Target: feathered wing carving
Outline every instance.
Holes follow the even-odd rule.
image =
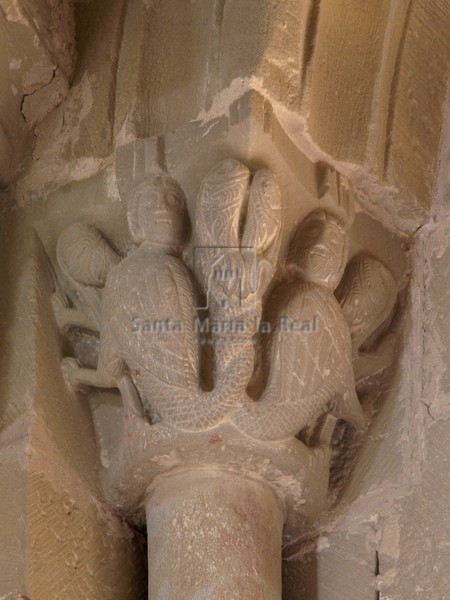
[[[201,187],[198,198],[195,224],[196,254],[196,274],[206,293],[209,277],[214,263],[223,253],[224,249],[231,248],[238,248],[240,244],[239,230],[242,216],[247,201],[248,185],[250,178],[250,171],[246,166],[234,159],[227,159],[218,163],[204,178]]]
[[[195,314],[191,280],[188,271],[176,257],[164,254],[153,256],[140,248],[112,271],[105,288],[102,316],[102,328],[105,332],[105,336],[112,335],[122,358],[128,366],[138,383],[148,377],[166,382],[179,388],[194,391],[198,389],[198,372],[199,366],[197,341],[194,332],[194,322]]]
[[[262,297],[272,278],[278,255],[282,216],[280,191],[271,174],[265,169],[257,170],[252,179],[248,167],[235,160],[226,160],[217,164],[206,176],[200,189],[196,227],[196,272],[207,295],[210,320],[230,327],[228,331],[213,332],[212,339],[215,350],[215,377],[222,377],[239,352],[253,352],[250,348],[262,310]],[[245,213],[245,223],[241,222]],[[239,324],[243,327],[237,331]]]
[[[83,222],[76,222],[64,229],[58,239],[56,251],[57,262],[68,287],[68,293],[77,309],[70,309],[63,295],[55,295],[53,299],[53,305],[58,325],[62,328],[74,326],[81,327],[98,331],[100,327],[102,290],[109,270],[120,262],[121,258],[111,247],[98,229],[91,225]]]
[[[204,178],[200,190],[198,202],[196,225],[197,238],[209,245],[225,247],[236,245],[239,239],[239,230],[242,211],[244,209],[250,175],[249,169],[245,165],[234,159],[226,159],[216,164]]]
[[[274,268],[277,262],[281,241],[280,233],[282,226],[283,215],[281,204],[281,193],[271,173],[265,169],[260,169],[255,174],[251,183],[247,215],[242,240],[242,247],[254,248],[257,255],[266,258]]]
[[[190,431],[201,430],[216,424],[241,400],[251,366],[252,356],[246,348],[230,365],[228,371],[212,392],[201,391],[199,384],[199,346],[195,323],[196,316],[191,276],[179,258],[165,254],[150,255],[142,247],[112,271],[105,288],[100,353],[104,367],[112,377],[120,378],[120,365],[112,355],[118,356],[127,367],[148,413],[156,412],[163,420],[179,429]]]
[[[343,278],[335,293],[342,309],[349,327],[351,336],[355,376],[357,380],[367,377],[387,367],[393,361],[394,343],[393,335],[387,335],[374,351],[364,351],[360,348],[391,316],[397,300],[397,285],[390,271],[379,261],[367,255],[355,257],[348,265]]]
[[[232,417],[233,423],[243,432],[258,439],[279,440],[295,435],[305,427],[311,427],[322,414],[328,413],[348,421],[357,426],[364,426],[365,419],[355,391],[351,355],[351,343],[348,328],[339,305],[331,293],[316,285],[297,281],[280,287],[277,291],[275,301],[278,318],[271,341],[270,362],[270,372],[267,385],[261,399],[236,410]]]

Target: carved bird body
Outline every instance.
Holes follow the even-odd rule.
[[[321,415],[328,413],[358,425],[364,424],[364,418],[354,387],[350,333],[340,306],[328,288],[296,279],[279,287],[274,298],[274,312],[277,316],[272,333],[270,348],[270,371],[266,388],[260,400],[239,409],[234,413],[233,422],[243,432],[252,437],[269,440],[277,440],[293,436],[305,427],[312,427]]]
[[[127,369],[141,397],[145,410],[152,415],[156,412],[160,418],[180,429],[195,430],[206,428],[216,423],[232,406],[236,406],[236,396],[233,385],[229,386],[229,394],[225,394],[220,384],[211,392],[202,392],[199,382],[199,353],[198,338],[195,328],[196,313],[191,275],[180,259],[163,248],[142,244],[137,250],[125,259],[109,275],[103,296],[102,325],[100,343],[100,362],[110,376],[118,381]],[[244,389],[237,370],[238,361],[234,361],[227,376],[228,384],[234,380],[237,388]],[[249,369],[251,356],[247,360]]]

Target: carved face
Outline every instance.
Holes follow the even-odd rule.
[[[187,213],[184,194],[175,181],[166,176],[160,175],[143,182],[134,189],[130,198],[128,206],[128,219],[129,229],[133,240],[137,245],[146,242],[153,242],[158,244],[174,246],[182,245],[185,237],[188,223],[187,218]]]
[[[333,289],[337,286],[343,274],[347,255],[348,243],[346,233],[342,224],[332,215],[323,211],[313,211],[303,222],[297,234],[289,254],[289,262],[299,267],[303,276],[306,280],[315,282]]]

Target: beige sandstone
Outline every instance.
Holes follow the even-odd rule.
[[[366,1],[178,0],[100,0],[70,3],[63,0],[0,0],[0,169],[1,201],[0,322],[0,598],[37,600],[163,598],[282,598],[289,600],[443,600],[448,595],[448,439],[448,277],[449,193],[448,56],[450,15],[445,0]],[[125,275],[144,246],[129,227],[136,188],[145,190],[135,222],[151,220],[162,203],[145,204],[168,177],[181,187],[193,231],[169,268],[176,269],[175,287],[164,278],[156,301],[156,281],[166,273],[157,261],[153,283],[145,291],[140,278]],[[254,347],[249,333],[210,332],[213,351],[196,360],[200,339],[191,331],[182,343],[165,333],[150,343],[141,324],[175,314],[177,297],[184,318],[194,312],[202,289],[216,319],[270,319],[287,311],[291,319],[312,322],[319,311],[329,335],[292,341],[279,324],[267,343],[262,335]],[[222,273],[238,268],[240,292],[224,279],[210,289],[207,279],[217,260]],[[140,334],[129,332],[128,312],[138,312]],[[106,336],[105,314],[125,326]],[[220,246],[220,250],[196,255],[198,246]],[[180,380],[174,364],[191,365]],[[98,354],[105,356],[107,379],[99,368]],[[110,340],[127,349],[111,355]],[[251,245],[253,253],[229,249]],[[168,195],[177,206],[178,190]],[[148,525],[148,556],[143,540]],[[180,246],[182,227],[173,239]],[[143,368],[152,375],[140,381]]]

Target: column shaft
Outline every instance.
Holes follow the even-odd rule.
[[[149,600],[281,600],[281,544],[283,517],[280,502],[268,485],[239,475],[215,470],[196,470],[172,476],[162,481],[148,500],[147,509],[149,575]]]

